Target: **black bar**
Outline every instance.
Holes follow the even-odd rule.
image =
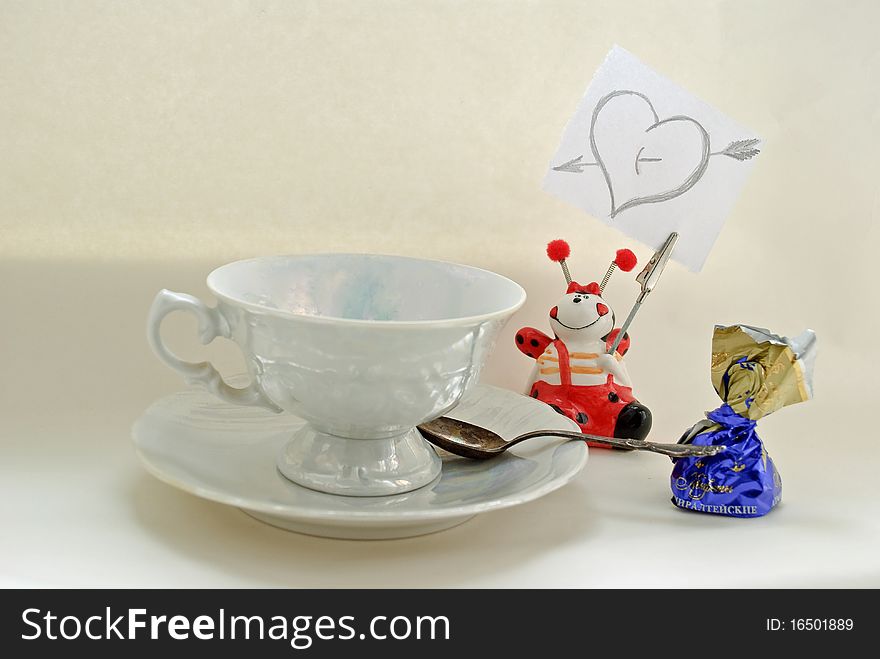
[[[115,657],[134,647],[167,656],[191,656],[194,651],[210,651],[224,644],[256,656],[339,656],[340,652],[366,650],[391,655],[450,656],[448,652],[486,649],[515,656],[577,648],[587,655],[610,640],[618,651],[637,648],[647,640],[654,647],[691,656],[717,656],[709,647],[731,652],[740,647],[743,659],[756,658],[769,647],[844,650],[878,635],[876,592],[829,590],[647,590],[614,591],[592,590],[377,590],[11,590],[0,593],[0,646],[6,656],[56,656],[68,650],[86,650],[90,657]],[[170,630],[167,622],[175,615],[179,617]],[[86,633],[110,639],[91,640]],[[61,634],[78,637],[66,641]]]

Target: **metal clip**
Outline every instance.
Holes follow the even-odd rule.
[[[636,278],[636,280],[641,286],[641,293],[638,301],[642,302],[653,289],[660,277],[673,251],[679,235],[677,232],[672,232],[661,247],[653,256]]]
[[[653,256],[636,278],[637,282],[641,285],[641,291],[620,331],[607,354],[614,354],[646,297],[653,290],[663,271],[672,253],[679,236],[678,232],[672,232],[661,247]]]

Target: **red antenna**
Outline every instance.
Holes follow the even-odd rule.
[[[614,260],[610,265],[599,286],[600,294],[601,294],[616,268],[620,268],[623,272],[629,272],[636,266],[637,259],[634,253],[628,249],[618,249]]]
[[[567,284],[570,284],[572,280],[566,261],[570,254],[570,245],[564,240],[559,239],[551,241],[547,245],[547,255],[551,260],[560,264]]]

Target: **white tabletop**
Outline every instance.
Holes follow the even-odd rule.
[[[5,373],[0,434],[0,492],[3,541],[0,545],[0,585],[388,587],[691,586],[879,586],[876,435],[872,428],[868,388],[832,386],[849,352],[826,340],[818,367],[827,371],[816,400],[782,411],[760,422],[759,429],[782,474],[784,503],[762,519],[733,519],[679,511],[669,501],[670,462],[661,456],[592,450],[588,466],[572,483],[536,502],[480,516],[456,528],[429,536],[393,541],[344,541],[301,536],[264,525],[237,510],[187,495],[150,477],[138,463],[129,436],[130,424],[151,401],[182,386],[149,352],[144,337],[145,313],[154,292],[162,285],[202,294],[206,263],[128,265],[24,262],[2,265],[3,287]],[[630,370],[644,382],[642,400],[650,399],[657,421],[654,440],[668,439],[713,403],[706,358],[693,369],[704,381],[682,368],[680,380],[697,384],[660,388],[650,375],[664,363],[634,360]],[[526,362],[510,342],[520,316],[507,327],[486,374],[487,382],[519,389]],[[168,319],[170,342],[189,358],[205,352],[192,337],[190,319]],[[207,349],[228,373],[239,366],[240,357],[226,344]]]

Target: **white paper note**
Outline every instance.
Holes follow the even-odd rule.
[[[544,180],[544,190],[576,206],[656,250],[674,230],[681,234],[672,257],[693,271],[700,271],[754,164],[763,144],[759,137],[643,64],[629,52],[615,45],[595,75],[566,130]]]

